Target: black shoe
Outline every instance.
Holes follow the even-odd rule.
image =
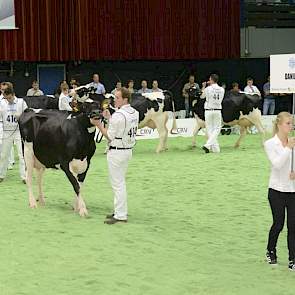
[[[26,184],[26,180],[24,179],[22,179],[22,183],[25,184]]]
[[[204,153],[209,153],[210,151],[207,147],[203,146],[202,145],[202,149],[206,152]]]
[[[4,178],[0,178],[0,182],[3,182],[4,180]]]
[[[105,224],[109,224],[109,225],[121,222],[122,223],[127,223],[127,220],[120,220],[113,217],[104,221]]]
[[[295,271],[295,261],[294,260],[290,260],[288,266],[289,270],[294,271]]]
[[[277,259],[276,252],[274,251],[267,251],[266,255],[266,259],[268,263],[272,265],[276,265],[277,263]],[[295,271],[295,266],[294,269]]]
[[[110,219],[114,217],[114,213],[110,214],[108,214],[106,215],[106,219]]]

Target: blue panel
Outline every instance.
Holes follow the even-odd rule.
[[[64,65],[55,65],[57,66],[51,65],[47,65],[49,66],[43,65],[39,65],[38,68],[38,76],[40,88],[46,95],[54,94],[54,93],[58,86],[61,81],[64,80],[65,76],[65,69]]]

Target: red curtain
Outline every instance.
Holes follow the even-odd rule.
[[[240,0],[232,0],[127,0],[15,0],[16,26],[20,29],[11,31],[0,31],[0,60],[47,61],[90,60],[147,59],[154,60],[165,59],[198,59],[239,58],[240,54]]]

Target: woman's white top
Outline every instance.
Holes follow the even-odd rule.
[[[282,192],[295,192],[295,181],[290,179],[291,165],[291,160],[292,150],[288,147],[284,147],[280,139],[279,139],[277,135],[268,140],[264,143],[264,147],[267,155],[271,163],[271,172],[269,182],[269,188]]]

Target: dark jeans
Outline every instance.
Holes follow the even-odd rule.
[[[269,188],[268,197],[270,205],[272,212],[273,219],[273,223],[270,230],[267,248],[268,251],[276,251],[276,246],[279,235],[282,230],[284,226],[285,216],[285,211],[287,208],[287,220],[288,236],[287,236],[289,255],[289,260],[295,260],[295,193],[280,192],[273,189]]]

